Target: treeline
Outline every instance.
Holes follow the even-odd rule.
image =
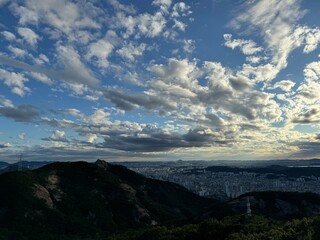
[[[297,219],[285,222],[273,220],[262,216],[253,216],[249,217],[245,215],[239,215],[226,217],[222,220],[210,219],[197,224],[190,224],[178,227],[162,226],[158,226],[123,232],[111,236],[105,232],[97,232],[92,236],[77,235],[49,234],[49,233],[33,231],[33,229],[23,233],[16,231],[10,231],[6,229],[0,229],[0,240],[40,240],[44,239],[49,240],[148,240],[152,239],[157,240],[220,240],[320,240],[320,217]]]
[[[297,219],[285,222],[272,220],[262,216],[256,216],[248,217],[244,215],[236,216],[227,217],[221,220],[211,219],[198,224],[191,224],[179,227],[169,228],[171,227],[160,226],[138,231],[126,233],[109,237],[108,240],[148,240],[152,239],[163,240],[216,240],[320,240],[320,217],[311,218]]]

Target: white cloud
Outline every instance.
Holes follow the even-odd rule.
[[[53,81],[48,77],[44,74],[36,72],[30,72],[29,75],[35,79],[43,83],[48,85],[52,85],[53,83]]]
[[[86,59],[88,60],[92,60],[101,68],[107,68],[109,65],[108,57],[111,55],[113,51],[115,46],[117,45],[117,41],[118,39],[117,34],[113,31],[108,31],[105,37],[104,38],[90,44],[88,48],[88,51],[86,55]]]
[[[223,36],[225,40],[225,41],[224,45],[232,49],[239,48],[243,54],[247,55],[251,55],[262,51],[264,49],[261,47],[257,47],[257,45],[254,41],[250,40],[238,39],[232,39],[232,35],[230,34],[224,34]]]
[[[57,48],[58,58],[59,64],[61,64],[64,69],[63,72],[57,74],[58,76],[56,77],[61,77],[65,80],[66,80],[72,84],[82,84],[87,85],[93,87],[93,86],[97,86],[99,82],[93,75],[93,74],[90,69],[89,69],[82,63],[81,58],[81,57],[75,48],[71,46],[65,46],[59,45]]]
[[[16,94],[22,97],[32,90],[30,90],[30,89],[23,84],[26,82],[28,82],[28,80],[24,75],[20,73],[10,72],[6,70],[2,69],[0,69],[0,80],[2,80],[6,86],[8,86],[11,90],[11,92]]]
[[[23,132],[19,134],[18,137],[20,140],[24,140],[25,138],[25,133]]]
[[[160,7],[161,11],[166,12],[164,13],[168,13],[168,10],[172,3],[172,0],[154,0],[152,3],[152,4]]]
[[[11,100],[7,99],[3,96],[0,95],[0,106],[7,108],[14,108],[14,105]]]
[[[145,50],[147,45],[143,43],[137,46],[135,46],[130,42],[131,43],[127,44],[121,48],[116,51],[118,55],[119,55],[124,59],[126,59],[132,62],[135,61],[136,57],[142,56]]]
[[[19,35],[22,36],[23,39],[29,44],[34,47],[36,46],[39,39],[39,37],[34,31],[29,28],[19,27],[17,31],[18,31]]]
[[[16,39],[15,35],[12,33],[8,31],[4,31],[0,33],[5,37],[5,39],[8,41],[12,41]]]
[[[52,135],[51,136],[52,139],[59,139],[64,138],[65,134],[65,132],[64,131],[54,130]]]
[[[118,11],[122,11],[129,14],[135,14],[136,12],[136,10],[133,5],[125,5],[118,2],[120,1],[114,0],[108,0],[109,4],[111,4],[114,8],[114,9]]]
[[[185,3],[183,2],[177,2],[179,3],[175,3],[173,7],[173,11],[171,15],[171,16],[175,18],[180,17],[184,17],[190,15],[192,13],[191,9],[192,8]]]
[[[22,58],[26,56],[27,55],[27,51],[24,50],[16,47],[14,47],[10,45],[8,46],[8,50],[12,52],[15,57]]]
[[[286,92],[290,92],[292,88],[296,85],[296,83],[290,80],[284,80],[280,81],[274,84],[273,88],[270,89],[274,89],[279,88],[282,90]]]
[[[82,29],[88,28],[92,29],[96,29],[101,26],[93,19],[99,14],[99,10],[90,3],[81,3],[81,6],[76,3],[70,1],[62,0],[57,0],[53,1],[49,0],[44,0],[40,1],[36,0],[28,0],[23,3],[19,5],[14,3],[11,7],[12,11],[18,16],[20,17],[19,22],[21,25],[25,25],[32,24],[37,25],[40,23],[46,23],[52,28],[56,29],[61,32],[67,35],[72,40],[76,40],[74,33]]]
[[[153,15],[146,13],[140,14],[136,16],[128,16],[121,12],[118,12],[113,20],[113,27],[125,30],[122,36],[126,39],[133,35],[137,38],[144,36],[151,38],[154,38],[160,35],[165,30],[167,22],[166,18],[162,12],[157,12]]]
[[[184,45],[183,44],[183,49],[186,53],[190,54],[193,53],[194,49],[195,51],[195,41],[191,39],[187,39],[183,41]]]
[[[260,57],[256,56],[247,56],[246,59],[246,61],[252,64],[256,64],[260,63],[261,59]]]
[[[97,139],[97,135],[96,134],[88,133],[86,135],[87,142],[92,143]]]
[[[318,81],[320,78],[320,61],[316,62],[313,62],[307,65],[305,69],[304,70],[305,79],[311,81]]]
[[[319,28],[313,29],[309,29],[305,27],[304,26],[305,33],[306,31],[305,38],[305,46],[303,50],[304,53],[309,53],[317,49],[319,42],[320,44],[320,30]]]
[[[284,69],[287,65],[287,59],[289,55],[293,50],[301,45],[303,41],[303,37],[301,35],[301,30],[297,26],[297,22],[307,12],[300,9],[301,0],[285,0],[281,1],[273,0],[262,0],[260,1],[249,1],[244,4],[248,8],[241,13],[230,22],[230,26],[236,29],[245,28],[246,32],[252,33],[257,30],[263,38],[266,48],[264,49],[271,53],[271,61],[263,67],[264,73],[270,76],[264,79],[268,80],[272,79],[277,75],[280,70]]]
[[[189,63],[188,59],[184,59],[180,60],[174,58],[170,58],[167,65],[159,64],[152,64],[150,67],[150,71],[154,74],[156,78],[169,83],[174,83],[181,86],[181,87],[189,89],[191,91],[199,87],[197,78],[200,73],[196,65],[198,63],[191,61]]]

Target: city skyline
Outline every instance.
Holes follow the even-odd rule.
[[[84,160],[93,161],[99,158],[115,161],[136,160],[203,160],[228,159],[232,160],[287,159],[304,159],[320,157],[320,54],[319,50],[320,32],[318,12],[320,5],[319,1],[283,0],[226,0],[184,1],[160,0],[135,2],[112,0],[101,1],[41,0],[0,0],[0,161],[16,161],[21,153],[29,160]]]

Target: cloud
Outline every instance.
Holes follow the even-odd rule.
[[[243,54],[247,55],[251,55],[262,51],[264,49],[261,47],[257,47],[257,45],[254,41],[250,40],[238,39],[232,39],[232,35],[230,34],[224,34],[223,36],[225,40],[225,41],[224,45],[232,49],[239,48]]]
[[[65,136],[65,132],[64,131],[56,130],[55,130],[53,131],[51,136],[47,138],[42,138],[43,141],[60,142],[68,142],[68,141]]]
[[[320,121],[320,112],[318,108],[314,108],[310,110],[309,110],[302,114],[300,114],[296,117],[292,119],[292,122],[295,123],[305,124],[314,123],[319,123]]]
[[[229,140],[225,140],[208,129],[196,129],[188,131],[188,133],[182,135],[175,133],[165,133],[160,129],[154,126],[148,125],[142,129],[142,131],[131,134],[118,134],[107,137],[104,138],[104,142],[96,145],[99,148],[112,148],[126,151],[141,152],[157,152],[168,151],[172,149],[182,148],[199,147],[205,147],[214,145],[219,144],[223,145],[228,144]]]
[[[118,38],[117,34],[113,31],[108,31],[105,37],[104,38],[92,43],[88,46],[88,51],[86,55],[86,59],[88,60],[92,60],[97,63],[98,67],[103,68],[107,68],[109,65],[108,57],[111,55],[114,49],[114,48],[118,43],[117,38],[118,40]]]
[[[0,68],[0,81],[2,80],[6,86],[8,86],[11,90],[11,92],[16,94],[22,97],[24,96],[31,91],[29,88],[24,85],[24,83],[29,81],[23,74],[19,73],[11,72],[7,72],[9,71]]]
[[[15,57],[22,58],[27,55],[27,51],[24,50],[19,48],[14,47],[10,45],[8,46],[8,50],[12,52]]]
[[[14,106],[11,100],[5,98],[4,96],[0,95],[0,105],[1,107],[14,108]]]
[[[12,33],[8,31],[5,31],[1,32],[1,33],[7,41],[12,41],[16,39],[15,35]]]
[[[114,0],[108,0],[108,2],[115,10],[124,12],[130,14],[135,14],[136,12],[136,10],[134,6],[132,5],[125,5],[118,2],[120,1]]]
[[[23,39],[29,44],[33,47],[35,47],[36,46],[39,39],[39,37],[34,31],[29,28],[19,27],[17,31],[18,31],[19,35],[22,36]]]
[[[176,109],[176,103],[172,102],[171,101],[166,99],[159,96],[143,94],[137,94],[121,91],[123,90],[113,89],[108,89],[104,90],[104,97],[116,106],[116,107],[126,111],[129,111],[134,109],[138,107],[142,107],[148,110],[154,110],[161,111],[159,110],[170,111]]]
[[[62,0],[51,1],[49,0],[44,0],[40,2],[37,0],[28,0],[20,4],[13,3],[11,6],[11,9],[15,15],[19,17],[19,23],[22,25],[28,25],[32,24],[34,25],[45,24],[49,25],[53,29],[55,29],[63,33],[72,40],[76,40],[75,36],[76,37],[83,28],[96,29],[100,27],[100,26],[94,19],[99,13],[98,9],[93,6],[92,3],[82,3],[81,6],[76,3],[70,1]]]
[[[136,57],[143,56],[146,49],[147,44],[141,43],[140,45],[136,46],[135,46],[131,43],[129,43],[124,46],[116,51],[118,55],[122,57],[122,58],[130,61],[133,62],[135,61]]]
[[[9,143],[4,143],[0,142],[0,149],[7,148],[11,147],[11,144]],[[0,5],[1,5],[1,4],[0,3]]]
[[[91,71],[87,69],[80,59],[80,55],[72,47],[58,46],[58,51],[59,55],[58,57],[63,68],[63,70],[49,70],[39,66],[35,65],[30,65],[23,62],[12,59],[7,57],[3,55],[0,55],[0,63],[14,67],[20,69],[41,74],[47,75],[47,77],[61,81],[67,82],[84,84],[92,87],[96,88],[99,82],[93,75]]]
[[[313,62],[307,65],[305,69],[304,70],[304,75],[306,80],[309,81],[316,81],[320,79],[320,61],[316,61],[318,62]]]
[[[247,1],[243,6],[245,10],[238,14],[228,25],[237,30],[244,29],[245,33],[253,33],[257,30],[263,39],[266,46],[265,50],[271,52],[271,58],[268,69],[266,64],[264,67],[265,71],[270,77],[264,78],[268,80],[275,78],[279,71],[283,69],[287,66],[287,58],[291,52],[302,44],[303,40],[303,33],[297,24],[298,20],[302,18],[305,15],[306,11],[300,9],[301,0],[285,0],[281,1],[273,0],[263,0],[259,1]]]
[[[281,80],[283,81],[276,82],[272,88],[269,89],[274,89],[279,88],[284,91],[286,92],[290,92],[292,88],[296,85],[296,83],[290,80]]]
[[[307,159],[310,158],[317,158],[319,155],[320,143],[319,141],[315,141],[309,140],[311,141],[297,141],[289,144],[296,147],[298,147],[298,151],[294,152],[290,157]]]
[[[303,27],[305,33],[305,46],[303,50],[304,53],[309,53],[317,49],[318,45],[320,42],[320,29],[318,28],[312,29],[305,27]]]
[[[25,133],[23,132],[19,134],[18,133],[18,137],[20,140],[24,140],[25,138]]]
[[[12,107],[1,106],[0,109],[0,116],[1,116],[12,119],[17,122],[34,122],[39,115],[40,115],[37,111],[35,107],[30,105],[20,105]]]
[[[33,78],[43,83],[48,85],[52,85],[53,83],[53,81],[48,77],[46,75],[42,73],[34,72],[30,72],[29,75]]]

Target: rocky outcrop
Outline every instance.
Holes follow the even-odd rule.
[[[44,200],[45,204],[50,208],[53,208],[54,206],[52,199],[51,199],[49,191],[43,186],[38,184],[34,184],[33,188],[34,192],[34,196],[39,199]]]

